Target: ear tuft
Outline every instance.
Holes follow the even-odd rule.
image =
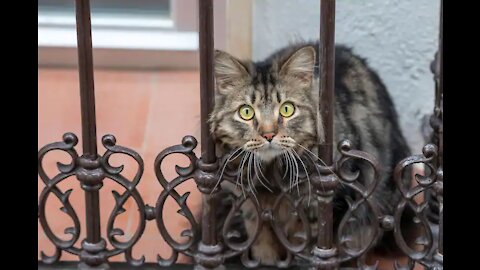
[[[307,46],[299,49],[290,56],[287,60],[282,66],[279,73],[281,77],[288,79],[298,80],[299,83],[306,85],[310,85],[312,81],[316,56],[315,48],[312,46]]]
[[[226,94],[234,89],[247,83],[250,77],[245,67],[235,58],[229,54],[223,51],[219,50],[215,50],[215,68],[214,68],[217,90],[221,94]]]

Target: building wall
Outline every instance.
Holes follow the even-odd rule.
[[[353,47],[354,51],[366,58],[370,64],[380,75],[392,96],[399,112],[402,129],[413,151],[419,154],[424,143],[420,131],[420,118],[429,113],[433,110],[434,90],[434,83],[429,67],[437,47],[438,33],[440,0],[337,0],[336,9],[336,42]],[[255,0],[253,7],[253,59],[258,60],[264,58],[276,49],[300,39],[315,40],[319,35],[319,29],[320,1],[306,0]]]

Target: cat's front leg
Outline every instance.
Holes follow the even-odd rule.
[[[266,265],[271,266],[276,265],[276,262],[284,258],[286,252],[284,248],[276,236],[269,222],[265,222],[261,221],[263,222],[263,226],[261,226],[260,231],[256,239],[253,243],[251,247],[251,257],[256,260],[260,261],[262,265]],[[253,204],[250,202],[246,202],[243,209],[243,214],[246,231],[249,238],[253,237],[256,233],[256,229],[257,217],[254,213],[255,210]]]

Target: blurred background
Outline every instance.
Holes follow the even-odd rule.
[[[137,188],[147,204],[154,205],[162,189],[155,177],[153,166],[154,159],[164,148],[180,143],[183,136],[193,135],[200,139],[197,0],[91,0],[98,142],[104,134],[114,134],[119,145],[128,147],[138,152],[145,162],[145,172]],[[367,59],[371,66],[380,74],[395,102],[403,130],[413,152],[419,154],[424,143],[420,130],[421,118],[433,110],[434,84],[429,68],[437,47],[440,0],[337,0],[336,27],[336,42],[350,46],[359,54]],[[58,0],[38,0],[38,147],[60,140],[65,131],[81,135],[79,88],[77,61],[74,1]],[[215,0],[215,48],[227,51],[240,58],[262,59],[277,49],[297,40],[318,40],[319,26],[319,1],[305,0]],[[154,222],[148,222],[143,236],[133,250],[134,257],[146,256],[147,261],[154,261],[158,253],[167,258],[171,251],[162,239]],[[53,196],[49,201],[47,217],[54,232],[67,239],[69,235],[63,235],[63,230],[72,224],[67,215],[59,210],[60,204]],[[125,240],[135,232],[138,220],[135,202],[130,198],[125,207],[127,211],[119,216],[115,225],[125,230]],[[63,191],[73,187],[71,201],[83,223],[84,198],[76,180],[72,179],[60,185]],[[173,201],[164,216],[172,235],[179,235],[187,223],[175,212],[179,209]],[[102,190],[101,197],[102,217],[109,216],[114,204],[111,190],[123,191],[118,185],[108,182]],[[45,157],[44,166],[50,175],[57,173],[56,161],[68,162],[68,155],[53,153]],[[135,161],[122,157],[113,157],[112,164],[125,164],[125,175],[131,179],[137,170]],[[192,191],[189,202],[192,209],[198,209],[201,201],[191,180],[182,186],[181,192]],[[184,157],[171,157],[164,164],[167,177],[174,179],[174,164],[187,165]],[[39,224],[39,250],[51,255],[54,249]],[[76,258],[66,253],[61,259],[72,260]],[[40,193],[44,186],[39,179],[38,188]],[[81,137],[77,150],[81,152]],[[124,260],[121,256],[112,260]],[[99,153],[105,152],[100,146]]]

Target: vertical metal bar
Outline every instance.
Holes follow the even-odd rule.
[[[212,0],[199,0],[199,39],[200,61],[200,78],[201,122],[201,137],[202,159],[203,163],[212,163],[216,161],[215,152],[215,146],[209,131],[209,126],[207,121],[210,113],[213,109],[214,101],[214,91],[213,54],[214,50],[213,27],[213,4]],[[215,245],[216,241],[214,221],[215,216],[214,211],[214,207],[204,207],[202,218],[202,223],[206,227],[202,232],[202,237],[204,244],[211,245]],[[204,205],[213,205],[212,198],[208,195],[204,195],[203,202]]]
[[[439,229],[438,248],[438,252],[443,255],[443,200],[440,204],[440,208]]]
[[[92,45],[90,11],[90,4],[88,0],[76,0],[76,15],[77,37],[78,52],[79,74],[80,87],[81,105],[82,132],[83,150],[83,154],[90,156],[94,159],[97,157],[96,123],[95,110],[94,80],[93,67]]]
[[[439,87],[438,85],[439,94],[438,96],[439,100],[437,103],[440,110],[440,119],[441,123],[438,136],[439,142],[439,154],[438,165],[442,171],[442,177],[441,181],[443,182],[443,0],[441,1],[440,16],[440,22],[439,45],[439,52],[438,56],[439,66]],[[443,256],[443,194],[440,194],[439,203],[439,233],[438,252]]]
[[[320,111],[324,125],[325,135],[325,141],[319,146],[319,155],[326,164],[330,165],[333,161],[333,120],[334,110],[335,64],[335,0],[321,0],[320,21],[320,41],[319,45],[320,81]]]
[[[441,2],[440,18],[440,22],[439,45],[439,52],[438,56],[439,66],[439,75],[438,73],[439,79],[438,92],[439,92],[436,106],[440,109],[441,115],[441,120],[442,124],[438,134],[439,142],[439,165],[443,167],[443,0]]]
[[[315,256],[312,269],[327,269],[325,270],[337,269],[338,265],[336,256],[337,251],[333,244],[333,196],[338,180],[332,172],[333,164],[333,138],[334,124],[333,120],[334,112],[335,62],[335,0],[321,0],[320,11],[320,29],[319,56],[320,83],[319,87],[320,101],[319,107],[325,134],[325,141],[319,141],[319,155],[329,168],[320,166],[321,175],[318,179],[314,176],[311,181],[316,188],[318,207],[318,233],[317,244],[312,251]]]
[[[317,246],[323,249],[331,249],[333,240],[333,210],[331,201],[319,201],[319,213],[322,218],[320,222],[324,223],[318,227],[318,234],[322,237],[318,237]]]
[[[199,0],[199,42],[200,64],[200,83],[201,117],[201,158],[197,163],[198,172],[195,177],[195,180],[199,189],[202,193],[202,238],[198,246],[198,251],[195,255],[195,265],[194,269],[198,270],[213,269],[225,269],[223,264],[222,245],[217,241],[216,222],[216,203],[219,189],[215,188],[218,178],[217,172],[218,164],[215,152],[215,145],[212,137],[209,131],[208,119],[214,105],[214,90],[215,85],[214,76],[214,33],[213,0]]]
[[[324,123],[325,137],[325,142],[319,146],[319,155],[329,167],[333,161],[333,134],[334,94],[335,72],[334,66],[335,64],[335,47],[334,43],[335,23],[335,0],[321,0],[320,21],[320,46],[319,50],[320,76],[320,112]],[[326,222],[320,229],[322,236],[318,238],[318,247],[325,249],[331,248],[332,242],[332,203],[321,199],[320,204],[320,211]]]
[[[215,210],[213,206],[213,210],[210,206],[214,205],[215,197],[208,195],[203,194],[202,199],[202,205],[207,206],[203,208],[202,217],[202,240],[203,244],[212,246],[217,245],[216,229]]]
[[[90,243],[98,243],[101,239],[100,223],[99,190],[93,190],[85,192],[86,210],[86,241]]]
[[[216,161],[215,152],[215,145],[209,131],[209,126],[207,122],[209,115],[213,109],[214,103],[214,74],[213,70],[214,66],[214,48],[213,13],[213,0],[199,0],[199,42],[200,64],[200,83],[201,117],[201,142],[202,158],[205,163],[212,163]]]
[[[81,269],[108,269],[107,259],[104,252],[107,243],[101,237],[99,194],[104,176],[103,171],[98,160],[96,130],[95,100],[93,62],[90,9],[90,4],[89,0],[76,0],[76,20],[79,72],[81,107],[83,154],[79,161],[79,166],[76,175],[82,186],[85,192],[86,210],[86,238],[82,243],[82,251],[80,256],[81,262],[78,267]]]
[[[76,0],[76,15],[78,54],[81,103],[83,154],[84,157],[94,160],[97,158],[96,125],[95,110],[95,101],[93,69],[92,41],[91,32],[90,7],[89,0]],[[98,190],[92,190],[85,193],[86,205],[86,212],[87,242],[94,243],[100,241],[100,223],[99,200]]]

